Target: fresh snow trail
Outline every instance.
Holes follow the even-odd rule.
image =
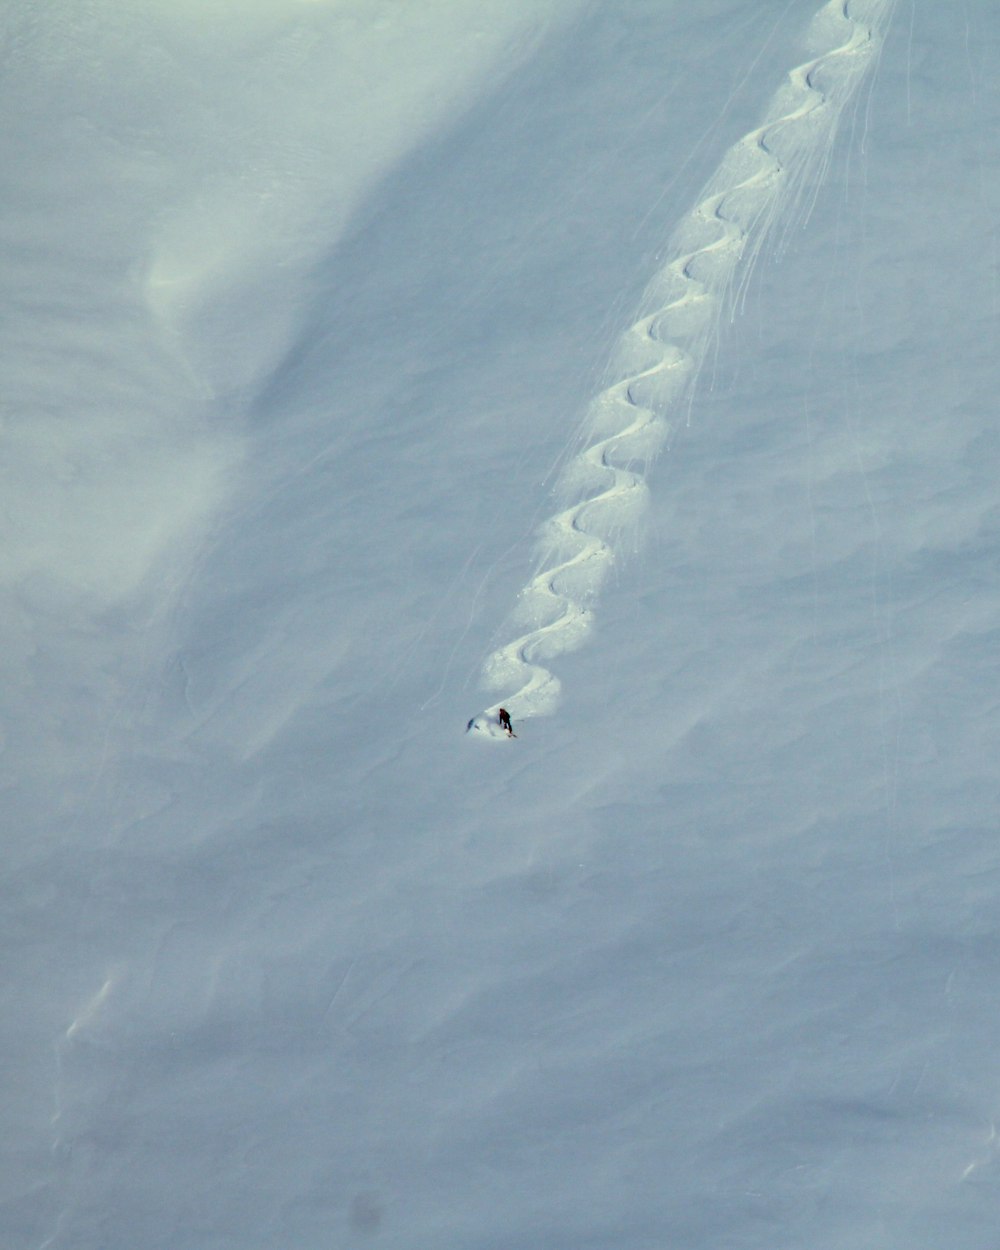
[[[829,0],[812,19],[805,36],[811,57],[792,69],[772,98],[763,120],[729,148],[697,201],[679,223],[668,243],[666,260],[646,288],[636,319],[616,343],[606,374],[609,384],[591,401],[582,422],[581,449],[569,459],[554,488],[560,507],[537,531],[538,569],[522,589],[504,630],[515,635],[488,656],[483,667],[483,686],[502,697],[468,723],[468,732],[507,739],[496,718],[502,704],[516,721],[553,712],[559,701],[561,684],[547,666],[556,657],[579,647],[591,630],[594,603],[616,558],[622,535],[635,525],[648,500],[647,471],[671,433],[670,416],[691,400],[693,389],[725,317],[733,318],[742,306],[751,275],[765,245],[782,222],[786,236],[793,224],[806,220],[826,170],[840,117],[879,54],[895,0]]]

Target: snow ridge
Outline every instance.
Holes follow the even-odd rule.
[[[560,697],[560,681],[546,666],[556,656],[577,648],[590,631],[595,600],[611,568],[623,533],[639,518],[648,498],[646,472],[670,435],[670,415],[687,401],[725,316],[735,317],[763,246],[784,220],[786,230],[808,218],[807,190],[813,198],[820,186],[842,113],[877,57],[895,0],[829,0],[812,19],[805,38],[812,57],[791,70],[772,98],[763,121],[728,150],[698,199],[670,236],[665,262],[647,286],[636,320],[617,342],[607,373],[611,383],[592,400],[583,419],[581,449],[569,460],[555,487],[560,509],[539,528],[537,571],[520,592],[505,629],[515,635],[486,658],[483,670],[484,687],[503,697],[469,723],[469,730],[498,737],[497,711],[502,704],[515,720],[552,713]]]

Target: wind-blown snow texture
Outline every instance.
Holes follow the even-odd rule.
[[[607,578],[589,646],[560,658],[563,704],[495,751],[463,734],[485,653],[509,640],[501,632],[572,437],[677,223],[803,53],[813,0],[601,5],[191,2],[142,6],[51,3],[3,15],[0,259],[5,285],[2,612],[3,828],[0,1241],[15,1250],[241,1250],[760,1247],[995,1250],[998,1170],[998,742],[997,261],[1000,16],[992,3],[898,4],[876,67],[846,111],[806,225],[765,250],[651,478],[651,503],[632,558]]]

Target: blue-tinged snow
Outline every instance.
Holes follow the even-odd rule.
[[[844,119],[811,215],[760,256],[741,317],[723,327],[684,418],[650,475],[651,507],[605,585],[586,646],[557,660],[563,703],[495,744],[462,732],[489,696],[477,680],[533,564],[533,531],[554,510],[550,490],[672,233],[732,144],[759,123],[819,4],[708,0],[703,4],[523,5],[219,3],[48,7],[3,17],[0,245],[5,294],[2,609],[3,828],[0,1231],[11,1250],[239,1250],[764,1247],[995,1248],[1000,964],[996,648],[1000,623],[996,428],[1000,17],[989,3],[898,4],[880,58]]]

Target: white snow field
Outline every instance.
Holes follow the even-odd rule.
[[[496,743],[464,727],[494,695],[479,688],[483,659],[512,643],[508,614],[537,571],[536,532],[574,489],[573,456],[604,430],[593,417],[651,281],[678,257],[684,222],[740,141],[766,124],[777,90],[812,57],[818,0],[571,1],[49,0],[0,13],[0,266],[4,295],[0,695],[2,792],[0,1245],[11,1250],[858,1250],[996,1250],[1000,1220],[1000,692],[998,223],[1000,219],[1000,9],[989,0],[848,0],[837,20],[880,29],[828,145],[806,141],[805,177],[746,266],[741,243],[695,378],[655,436],[618,467],[642,477],[649,507],[614,526],[614,562],[577,597],[594,615],[584,646],[552,659],[562,699]]]

